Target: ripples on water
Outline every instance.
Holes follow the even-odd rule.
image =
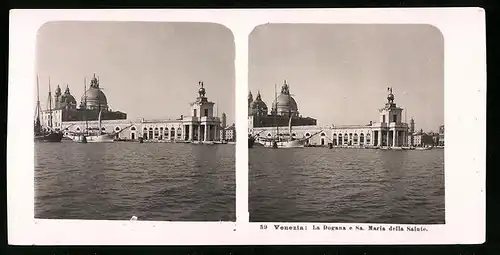
[[[35,144],[35,218],[64,219],[129,220],[134,214],[140,220],[177,221],[235,221],[235,147],[231,145],[210,146],[185,144],[157,143],[109,143],[81,144],[71,142]]]
[[[438,149],[423,151],[387,151],[363,149],[335,149],[315,148],[281,149],[275,150],[260,147],[249,150],[249,201],[250,221],[259,222],[322,222],[420,224],[445,224],[444,190],[444,150]]]

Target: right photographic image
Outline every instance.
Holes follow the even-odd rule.
[[[342,223],[420,224],[445,224],[445,174],[444,77],[444,41],[441,32],[434,26],[423,24],[268,24],[256,26],[249,36],[248,148],[249,158],[249,213],[251,222],[309,222]]]

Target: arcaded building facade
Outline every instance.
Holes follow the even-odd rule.
[[[98,129],[98,114],[102,109],[101,124],[101,130],[109,133],[115,133],[117,139],[135,140],[141,137],[146,140],[183,141],[215,141],[220,140],[221,121],[219,117],[214,116],[214,107],[215,103],[208,100],[203,82],[199,81],[199,86],[198,95],[194,102],[189,103],[190,107],[190,113],[186,115],[180,115],[180,118],[172,119],[150,119],[126,120],[126,113],[109,111],[107,97],[99,87],[99,83],[98,79],[94,77],[89,88],[82,97],[82,102],[80,108],[76,109],[76,101],[73,96],[69,97],[69,88],[65,91],[66,96],[62,98],[57,89],[55,94],[56,108],[51,111],[44,111],[42,117],[42,125],[48,126],[50,119],[50,115],[52,115],[52,123],[54,128],[62,131],[67,134],[85,132],[87,127],[90,130]],[[83,114],[79,119],[68,119],[64,117],[68,109],[81,112],[86,111],[87,115]]]
[[[395,98],[392,92],[392,88],[388,88],[388,92],[387,101],[383,108],[379,109],[379,118],[378,122],[371,121],[367,124],[355,125],[334,125],[330,126],[304,125],[298,125],[292,121],[292,132],[291,136],[298,139],[305,138],[307,142],[312,145],[326,145],[331,142],[335,146],[355,146],[359,147],[368,146],[385,146],[396,147],[407,146],[408,128],[408,124],[403,122],[402,117],[402,108],[398,107],[394,101]],[[257,137],[265,136],[271,138],[275,136],[278,131],[281,134],[288,134],[288,123],[285,125],[274,125],[267,126],[255,125],[255,111],[250,111],[254,109],[256,104],[251,104],[248,121],[249,133]],[[287,100],[282,102],[278,102],[279,107],[275,107],[277,111],[273,109],[271,115],[275,114],[278,116],[291,116],[285,114],[298,114],[298,107],[295,100],[290,96],[288,91]],[[263,112],[265,107],[259,107]]]

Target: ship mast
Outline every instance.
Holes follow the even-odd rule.
[[[101,129],[100,116],[100,112],[101,106],[99,94],[100,94],[99,92],[98,79],[95,79],[96,83],[95,85],[98,90],[97,96],[98,112],[98,133],[96,134],[100,135],[101,133]],[[95,77],[95,72],[94,74],[94,79]]]
[[[40,132],[40,125],[41,127],[40,118],[40,112],[41,112],[40,108],[39,91],[39,79],[37,74],[37,101],[36,110],[35,115],[36,113],[35,130],[36,132]]]
[[[276,126],[276,133],[275,139],[277,140],[276,138],[279,138],[279,129],[278,125],[279,126],[276,122],[276,119],[278,111],[277,107],[278,103],[277,100],[276,83],[275,85],[275,106],[274,119],[274,123]]]
[[[289,111],[289,130],[289,134],[290,141],[292,138],[292,120],[291,97],[289,85],[287,83],[285,78],[284,83],[286,86],[287,91],[288,95],[289,103],[288,107]]]
[[[84,79],[84,110],[83,108],[84,112],[84,116],[85,120],[86,130],[87,136],[89,132],[88,131],[88,125],[87,108],[87,102],[86,89],[87,91],[86,86],[86,76]]]
[[[291,98],[289,86],[286,81],[286,78],[284,81],[284,85],[286,85],[287,92],[288,94],[289,101],[290,103],[291,102]],[[288,108],[289,110],[289,116],[290,118],[292,114],[291,110],[293,109],[291,109],[291,105],[289,102]]]
[[[48,94],[49,100],[49,126],[51,130],[53,126],[52,113],[52,106],[51,101],[52,103],[51,91],[50,80],[50,76],[49,79],[49,90]]]

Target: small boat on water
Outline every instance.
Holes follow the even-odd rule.
[[[430,150],[433,148],[431,147],[417,147],[414,149],[419,150]]]
[[[44,142],[61,142],[62,138],[63,140],[63,135],[61,132],[49,131],[48,132],[35,134],[34,139],[35,141]]]
[[[107,133],[102,131],[102,110],[103,109],[99,109],[98,120],[98,125],[97,129],[88,127],[88,119],[85,114],[86,129],[84,133],[75,134],[71,134],[67,135],[75,142],[82,143],[110,143],[114,142],[116,137],[118,133],[113,132],[111,133]],[[84,82],[84,92],[85,90],[84,99],[84,106],[86,107],[87,103],[87,99],[86,90],[87,92],[86,83],[86,79]],[[98,85],[99,80],[95,78],[95,73],[93,78],[91,86],[95,83]],[[132,126],[131,125],[119,131],[121,132],[126,129]],[[100,103],[98,107],[100,108]]]
[[[414,150],[415,148],[416,147],[406,146],[404,147],[400,147],[404,150]]]
[[[253,148],[253,147],[255,143],[255,138],[250,134],[249,133],[248,144],[248,148]]]
[[[274,124],[276,128],[276,133],[274,138],[260,138],[256,141],[265,147],[276,149],[279,148],[305,148],[306,138],[301,139],[297,139],[292,136],[292,120],[293,116],[290,115],[289,119],[288,128],[288,134],[279,134],[279,127],[276,122],[276,114],[274,114]],[[275,99],[276,105],[278,99],[276,91],[276,83],[275,85]],[[290,98],[289,90],[286,90],[285,93]],[[285,80],[286,87],[287,85]],[[284,93],[282,90],[282,94]]]
[[[263,147],[274,148],[304,148],[305,144],[305,141],[303,140],[284,140],[284,141],[277,139],[279,140],[267,139],[269,140],[260,141],[261,144],[265,146]]]

